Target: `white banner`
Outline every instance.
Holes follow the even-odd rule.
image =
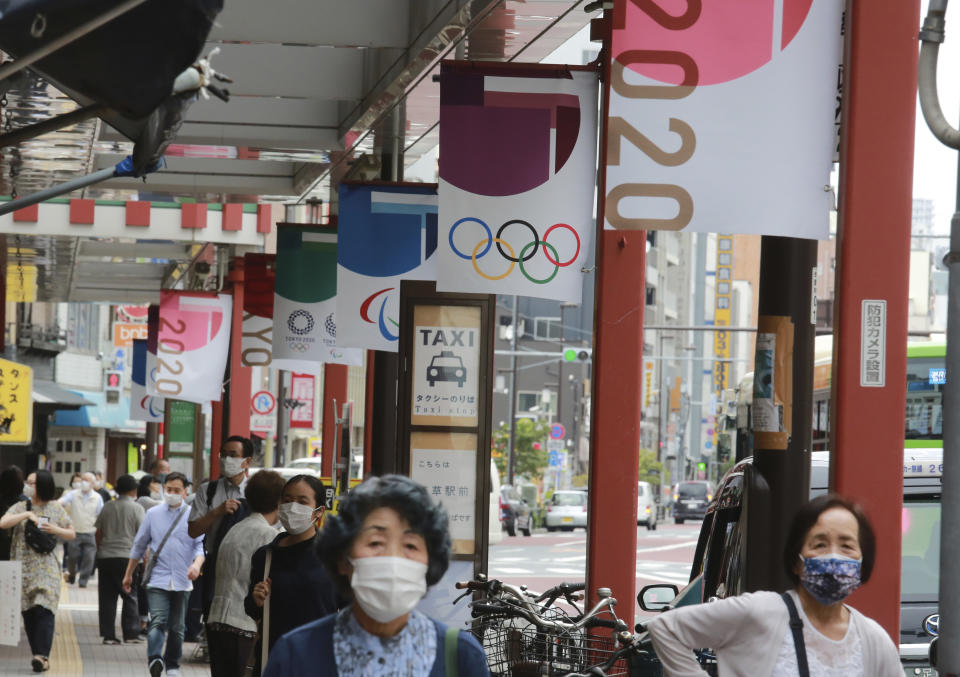
[[[843,0],[739,0],[732,2],[686,3],[685,11],[667,12],[655,4],[620,1],[614,10],[607,146],[605,228],[655,229],[775,235],[819,239],[829,237],[829,212],[833,204],[829,175],[836,145],[836,112],[839,108],[838,83],[842,52],[841,20]]]
[[[468,68],[443,64],[441,75],[439,222],[437,290],[444,291],[524,295],[580,303],[583,280],[582,269],[593,239],[597,120],[597,80],[596,71],[524,64],[470,64]]]
[[[21,632],[21,605],[22,565],[20,561],[2,561],[0,565],[0,645],[15,646],[19,644]]]

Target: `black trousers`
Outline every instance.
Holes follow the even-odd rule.
[[[49,657],[53,640],[55,624],[55,616],[53,612],[42,606],[36,605],[22,612],[26,634],[33,656]]]
[[[103,558],[98,560],[100,575],[98,591],[99,613],[99,634],[106,639],[116,639],[115,625],[117,600],[118,596],[122,599],[121,620],[123,639],[136,639],[140,632],[140,626],[137,595],[134,591],[138,586],[136,579],[130,593],[123,592],[122,581],[129,560],[125,558]]]
[[[207,639],[211,670],[211,677],[242,677],[249,656],[255,642],[255,638],[247,637],[228,631],[213,629],[207,625]]]

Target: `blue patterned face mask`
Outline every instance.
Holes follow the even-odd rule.
[[[808,558],[800,557],[803,567],[800,577],[801,584],[808,593],[821,604],[828,605],[840,602],[850,595],[861,583],[861,560],[831,553],[831,554]]]

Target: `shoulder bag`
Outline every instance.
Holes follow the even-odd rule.
[[[188,508],[182,507],[177,516],[169,527],[156,551],[152,554],[149,561],[144,570],[142,580],[142,586],[146,588],[153,570],[166,543],[175,528]]]
[[[450,627],[446,629],[444,646],[445,660],[445,677],[458,677],[458,650],[459,630],[455,627]]]
[[[799,677],[810,677],[804,640],[802,631],[803,625],[792,597],[786,592],[781,594],[788,609],[790,619],[789,624],[793,637],[797,659]]]
[[[32,520],[26,519],[24,525],[24,538],[27,545],[36,552],[40,554],[46,554],[52,552],[57,544],[57,539],[54,535],[43,532]],[[30,499],[26,500],[26,512],[32,511],[32,504]]]

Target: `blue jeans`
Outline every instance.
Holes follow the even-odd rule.
[[[148,661],[161,656],[166,635],[166,650],[163,654],[164,665],[168,669],[179,668],[179,661],[181,657],[184,634],[184,622],[188,599],[190,595],[190,591],[173,591],[147,587],[148,606],[150,613],[150,621],[148,629],[147,646]]]

